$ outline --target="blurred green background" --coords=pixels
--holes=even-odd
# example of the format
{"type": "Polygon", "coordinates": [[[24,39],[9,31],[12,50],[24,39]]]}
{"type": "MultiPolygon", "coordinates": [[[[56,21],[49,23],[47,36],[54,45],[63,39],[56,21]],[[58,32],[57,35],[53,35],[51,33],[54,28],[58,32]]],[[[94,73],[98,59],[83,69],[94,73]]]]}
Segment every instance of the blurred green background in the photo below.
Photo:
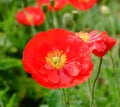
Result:
{"type": "MultiPolygon", "coordinates": [[[[61,89],[57,90],[50,90],[45,88],[41,86],[32,79],[30,75],[25,72],[21,63],[22,55],[23,50],[26,44],[33,36],[33,31],[31,27],[24,26],[17,23],[15,16],[18,11],[23,8],[22,3],[25,6],[36,5],[35,0],[0,0],[0,107],[63,107],[63,97],[61,89]]],[[[79,17],[77,21],[77,26],[75,27],[75,31],[79,31],[82,30],[86,31],[90,31],[94,29],[97,29],[101,31],[107,30],[109,35],[112,35],[117,41],[117,43],[113,49],[113,55],[115,64],[117,69],[117,74],[119,78],[120,76],[120,20],[120,0],[99,0],[98,4],[88,11],[86,12],[79,11],[79,17]],[[103,4],[108,6],[111,12],[111,16],[106,16],[101,13],[100,9],[103,4]]],[[[109,53],[104,57],[102,65],[102,69],[95,88],[95,107],[120,107],[120,96],[118,92],[115,80],[113,71],[112,64],[109,53]]],[[[82,84],[72,88],[66,89],[69,100],[71,107],[89,107],[91,98],[90,91],[88,87],[88,81],[82,84]]],[[[72,30],[73,23],[69,23],[72,22],[72,10],[76,9],[69,5],[56,13],[56,15],[58,22],[58,27],[67,29],[72,30]],[[69,19],[67,23],[67,19],[69,19]]],[[[94,56],[93,57],[93,61],[95,65],[93,73],[90,79],[92,85],[94,79],[97,72],[98,64],[100,59],[94,56]]],[[[53,21],[54,23],[53,17],[51,13],[46,15],[46,17],[50,28],[54,28],[53,21]]],[[[34,28],[36,32],[45,31],[45,22],[39,26],[34,28]]]]}

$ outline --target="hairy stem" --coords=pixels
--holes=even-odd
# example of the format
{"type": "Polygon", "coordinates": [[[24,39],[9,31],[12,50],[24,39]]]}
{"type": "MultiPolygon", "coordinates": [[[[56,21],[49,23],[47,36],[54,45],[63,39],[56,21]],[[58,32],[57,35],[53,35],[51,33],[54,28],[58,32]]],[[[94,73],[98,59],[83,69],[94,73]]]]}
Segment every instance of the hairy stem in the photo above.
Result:
{"type": "Polygon", "coordinates": [[[114,76],[116,83],[119,95],[120,97],[120,89],[119,82],[117,74],[115,65],[112,54],[112,51],[110,51],[110,55],[113,67],[114,75],[114,76]]]}
{"type": "Polygon", "coordinates": [[[100,59],[98,71],[94,81],[93,84],[91,92],[92,97],[91,102],[91,107],[94,107],[94,96],[95,86],[100,73],[101,69],[102,61],[102,56],[100,59]]]}
{"type": "Polygon", "coordinates": [[[4,107],[4,106],[1,100],[0,101],[0,107],[4,107]]]}
{"type": "Polygon", "coordinates": [[[56,14],[56,13],[53,9],[52,13],[53,17],[53,24],[54,28],[58,28],[58,22],[56,14]]]}
{"type": "MultiPolygon", "coordinates": [[[[115,65],[114,60],[112,55],[112,51],[110,51],[110,55],[113,67],[113,72],[114,70],[113,74],[114,72],[114,76],[116,83],[119,95],[120,97],[120,91],[119,80],[117,74],[115,65]]],[[[111,24],[112,32],[114,37],[116,35],[115,28],[114,21],[112,17],[113,16],[109,16],[109,20],[111,24]]]]}
{"type": "Polygon", "coordinates": [[[114,21],[112,17],[113,16],[109,16],[109,19],[111,26],[113,36],[115,36],[116,32],[115,34],[115,28],[114,21]]]}
{"type": "Polygon", "coordinates": [[[69,100],[68,102],[67,96],[65,90],[66,89],[62,89],[64,98],[65,103],[65,107],[70,107],[69,100]]]}

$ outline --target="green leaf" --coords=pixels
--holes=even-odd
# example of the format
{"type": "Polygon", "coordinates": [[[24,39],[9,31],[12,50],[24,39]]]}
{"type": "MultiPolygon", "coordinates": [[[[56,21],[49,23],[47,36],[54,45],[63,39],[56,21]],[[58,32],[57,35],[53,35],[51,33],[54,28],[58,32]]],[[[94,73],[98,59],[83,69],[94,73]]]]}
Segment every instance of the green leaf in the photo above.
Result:
{"type": "Polygon", "coordinates": [[[16,99],[16,94],[13,94],[8,103],[6,106],[7,107],[13,107],[15,99],[16,99]]]}
{"type": "Polygon", "coordinates": [[[62,100],[62,92],[59,90],[52,90],[48,99],[48,107],[63,107],[62,100]]]}
{"type": "Polygon", "coordinates": [[[9,88],[7,88],[3,90],[0,90],[0,99],[4,96],[6,96],[4,95],[8,92],[9,88]]]}
{"type": "Polygon", "coordinates": [[[0,58],[0,70],[6,70],[11,68],[18,67],[21,65],[21,60],[13,58],[0,58]]]}

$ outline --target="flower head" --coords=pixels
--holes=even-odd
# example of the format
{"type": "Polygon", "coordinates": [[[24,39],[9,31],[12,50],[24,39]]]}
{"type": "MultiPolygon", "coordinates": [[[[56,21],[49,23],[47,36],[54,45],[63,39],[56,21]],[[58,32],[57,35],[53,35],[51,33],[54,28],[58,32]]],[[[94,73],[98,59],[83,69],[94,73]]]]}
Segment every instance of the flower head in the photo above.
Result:
{"type": "Polygon", "coordinates": [[[37,2],[40,7],[44,4],[47,4],[49,10],[55,9],[54,10],[58,11],[64,7],[66,4],[67,6],[68,0],[54,0],[54,2],[53,6],[51,5],[50,0],[37,0],[37,2]]]}
{"type": "Polygon", "coordinates": [[[93,7],[94,5],[97,1],[98,0],[69,0],[70,3],[76,8],[80,10],[87,10],[93,7]]]}
{"type": "Polygon", "coordinates": [[[31,7],[33,6],[29,7],[24,8],[26,9],[21,10],[16,14],[16,18],[19,23],[22,24],[29,26],[31,26],[33,24],[35,26],[42,24],[44,21],[44,14],[39,8],[35,7],[31,7]]]}
{"type": "Polygon", "coordinates": [[[78,36],[86,42],[90,48],[91,51],[96,55],[100,57],[104,56],[111,48],[115,45],[116,41],[114,38],[108,36],[107,32],[105,31],[101,33],[98,34],[98,31],[96,30],[93,31],[89,33],[86,33],[81,31],[78,33],[75,34],[78,36]]]}
{"type": "Polygon", "coordinates": [[[37,81],[37,82],[45,87],[53,89],[58,88],[66,88],[74,86],[78,84],[80,84],[87,80],[90,76],[92,72],[93,66],[92,61],[91,63],[90,53],[89,49],[86,43],[79,38],[73,33],[69,31],[62,29],[53,29],[45,32],[41,32],[35,35],[27,44],[24,50],[23,54],[23,58],[22,60],[24,67],[25,70],[32,75],[33,79],[37,81]]]}

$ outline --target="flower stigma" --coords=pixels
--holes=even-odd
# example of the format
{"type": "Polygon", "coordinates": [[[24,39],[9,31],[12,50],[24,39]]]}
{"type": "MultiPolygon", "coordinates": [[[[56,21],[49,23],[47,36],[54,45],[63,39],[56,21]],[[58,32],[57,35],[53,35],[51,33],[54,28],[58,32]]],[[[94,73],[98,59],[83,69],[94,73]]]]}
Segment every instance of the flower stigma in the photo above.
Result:
{"type": "Polygon", "coordinates": [[[64,51],[55,50],[50,52],[47,54],[47,57],[45,57],[47,64],[51,66],[53,69],[57,69],[58,70],[62,69],[65,64],[67,59],[66,58],[66,54],[62,52],[64,51]]]}

